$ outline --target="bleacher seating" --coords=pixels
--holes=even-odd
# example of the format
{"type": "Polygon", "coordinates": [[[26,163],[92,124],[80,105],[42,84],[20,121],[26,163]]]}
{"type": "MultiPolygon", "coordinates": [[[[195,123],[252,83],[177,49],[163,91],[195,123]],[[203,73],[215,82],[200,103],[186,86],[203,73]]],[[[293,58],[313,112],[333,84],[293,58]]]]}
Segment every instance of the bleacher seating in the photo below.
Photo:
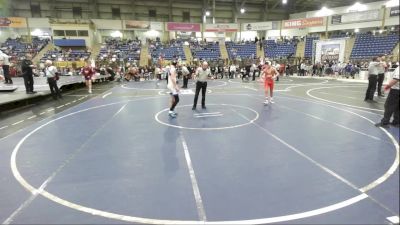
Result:
{"type": "Polygon", "coordinates": [[[398,34],[391,34],[387,35],[377,36],[370,34],[357,34],[355,42],[350,58],[353,59],[370,59],[370,58],[382,55],[389,54],[392,52],[395,46],[399,42],[399,38],[398,34]]]}
{"type": "Polygon", "coordinates": [[[237,57],[244,58],[256,58],[257,54],[257,50],[256,49],[257,45],[253,42],[239,43],[229,42],[225,42],[228,53],[230,59],[233,60],[237,58],[237,57]]]}
{"type": "Polygon", "coordinates": [[[109,59],[114,58],[118,60],[123,59],[127,61],[132,61],[139,60],[140,57],[141,45],[140,41],[124,40],[124,41],[112,39],[108,40],[107,39],[101,48],[98,58],[99,59],[109,59]]]}
{"type": "Polygon", "coordinates": [[[176,41],[171,42],[168,46],[163,44],[159,41],[158,41],[154,43],[152,43],[149,47],[149,54],[150,52],[152,58],[154,59],[158,59],[160,57],[167,60],[176,60],[180,58],[182,60],[186,60],[186,57],[182,46],[182,42],[180,41],[174,42],[176,41]]]}
{"type": "Polygon", "coordinates": [[[43,62],[46,60],[59,61],[75,61],[88,60],[91,54],[89,51],[85,50],[67,50],[69,51],[61,50],[51,50],[47,52],[46,52],[40,61],[43,62]]]}
{"type": "Polygon", "coordinates": [[[315,40],[319,40],[319,37],[311,37],[307,36],[306,39],[305,44],[305,48],[304,57],[307,58],[311,58],[313,53],[313,43],[315,40]]]}
{"type": "Polygon", "coordinates": [[[264,42],[264,48],[265,54],[267,57],[272,59],[285,58],[289,57],[295,54],[297,44],[295,41],[291,40],[280,41],[278,42],[274,40],[267,40],[265,41],[264,42]]]}
{"type": "Polygon", "coordinates": [[[191,51],[194,58],[201,59],[212,60],[219,59],[221,56],[219,45],[218,43],[210,43],[212,42],[205,43],[191,42],[190,45],[191,51]]]}
{"type": "Polygon", "coordinates": [[[11,38],[7,39],[5,43],[1,44],[1,48],[4,52],[10,56],[11,56],[11,61],[18,61],[28,53],[32,54],[34,58],[38,52],[39,52],[48,44],[49,40],[47,39],[42,39],[34,38],[33,37],[31,45],[30,43],[25,43],[20,39],[9,39],[11,38]]]}

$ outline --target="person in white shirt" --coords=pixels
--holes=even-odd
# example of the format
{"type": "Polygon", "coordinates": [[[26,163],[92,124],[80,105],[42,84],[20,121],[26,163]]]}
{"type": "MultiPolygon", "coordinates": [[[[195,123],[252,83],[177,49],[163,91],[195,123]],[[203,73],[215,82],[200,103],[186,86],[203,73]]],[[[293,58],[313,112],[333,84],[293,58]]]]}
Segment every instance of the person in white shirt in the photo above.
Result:
{"type": "Polygon", "coordinates": [[[391,123],[394,126],[398,127],[399,125],[400,120],[399,111],[400,113],[399,97],[400,93],[399,88],[399,77],[400,67],[398,66],[393,73],[393,78],[389,82],[384,88],[385,91],[390,90],[387,98],[385,104],[384,116],[380,122],[374,125],[378,126],[377,127],[381,126],[383,127],[387,127],[390,123],[390,120],[393,114],[393,120],[391,123]]]}
{"type": "Polygon", "coordinates": [[[171,97],[171,106],[169,112],[169,116],[173,118],[175,118],[177,115],[178,114],[174,111],[176,106],[179,102],[179,88],[177,84],[177,74],[176,67],[178,63],[175,61],[173,61],[170,67],[169,72],[170,73],[167,79],[169,80],[168,83],[167,87],[170,91],[171,97]]]}
{"type": "Polygon", "coordinates": [[[280,64],[275,62],[274,60],[273,65],[273,66],[278,73],[276,77],[276,80],[275,81],[279,82],[280,70],[280,64]]]}
{"type": "Polygon", "coordinates": [[[300,76],[305,76],[306,66],[307,65],[303,62],[302,64],[301,62],[300,69],[300,76]]]}
{"type": "Polygon", "coordinates": [[[232,63],[229,69],[229,79],[235,78],[234,77],[236,70],[236,66],[233,64],[232,63]]]}
{"type": "Polygon", "coordinates": [[[202,109],[206,109],[205,102],[206,97],[207,81],[208,77],[210,77],[211,73],[211,72],[206,61],[205,60],[202,64],[202,66],[197,69],[196,74],[197,80],[196,85],[196,89],[195,93],[194,102],[192,109],[192,110],[196,110],[198,98],[200,90],[202,90],[202,109]]]}
{"type": "Polygon", "coordinates": [[[380,58],[378,57],[374,57],[372,62],[370,62],[368,69],[368,81],[369,79],[368,87],[366,93],[366,95],[364,101],[373,101],[374,94],[377,86],[378,77],[379,69],[380,65],[381,67],[380,58]]]}
{"type": "Polygon", "coordinates": [[[183,79],[183,84],[182,88],[187,88],[189,77],[190,73],[188,69],[184,63],[181,68],[183,79]]]}
{"type": "Polygon", "coordinates": [[[46,60],[46,63],[45,74],[47,78],[47,82],[48,82],[51,93],[53,97],[53,99],[57,100],[57,97],[61,99],[62,97],[60,93],[60,91],[57,85],[57,81],[58,77],[57,74],[58,72],[56,67],[52,65],[52,61],[50,60],[46,60]]]}
{"type": "Polygon", "coordinates": [[[378,82],[377,86],[378,96],[381,97],[385,97],[384,93],[382,93],[382,88],[383,82],[385,78],[385,71],[387,67],[387,65],[385,61],[385,56],[381,56],[380,59],[381,64],[379,65],[378,70],[378,78],[377,82],[378,82]]]}
{"type": "Polygon", "coordinates": [[[1,51],[0,49],[0,63],[2,66],[3,72],[5,83],[6,84],[13,84],[13,82],[10,76],[9,71],[10,64],[9,59],[11,57],[1,51]]]}

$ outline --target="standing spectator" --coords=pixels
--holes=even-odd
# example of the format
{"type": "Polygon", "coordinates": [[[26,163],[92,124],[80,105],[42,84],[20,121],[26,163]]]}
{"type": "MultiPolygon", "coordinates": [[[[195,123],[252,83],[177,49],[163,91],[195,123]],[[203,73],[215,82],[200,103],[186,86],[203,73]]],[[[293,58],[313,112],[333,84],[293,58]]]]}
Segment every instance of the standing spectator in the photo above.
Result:
{"type": "Polygon", "coordinates": [[[277,72],[276,79],[275,81],[279,82],[279,79],[281,67],[279,63],[276,63],[274,60],[273,65],[273,66],[277,72]]]}
{"type": "Polygon", "coordinates": [[[182,88],[187,88],[189,76],[190,76],[190,72],[186,66],[187,65],[183,64],[181,69],[183,77],[183,84],[182,88]]]}
{"type": "Polygon", "coordinates": [[[379,57],[374,57],[372,62],[370,62],[368,69],[368,81],[369,79],[368,87],[366,92],[366,96],[364,100],[365,101],[373,101],[373,97],[377,86],[378,74],[378,69],[380,66],[381,65],[379,57]]]}
{"type": "Polygon", "coordinates": [[[305,62],[302,62],[300,66],[300,76],[305,76],[306,66],[305,62]]]}
{"type": "Polygon", "coordinates": [[[82,68],[81,73],[84,77],[86,85],[88,88],[88,93],[92,94],[92,78],[95,73],[94,69],[88,64],[90,63],[86,63],[85,67],[82,68]]]}
{"type": "Polygon", "coordinates": [[[22,73],[27,94],[32,94],[36,93],[34,90],[34,89],[33,70],[34,66],[31,60],[32,59],[32,55],[30,54],[26,54],[26,58],[22,61],[21,66],[22,73]]]}
{"type": "Polygon", "coordinates": [[[245,77],[247,80],[249,79],[252,65],[248,63],[247,64],[244,69],[245,69],[245,72],[243,76],[242,74],[242,81],[243,81],[245,77]]]}
{"type": "Polygon", "coordinates": [[[391,124],[398,127],[399,126],[400,118],[399,113],[400,109],[399,102],[399,93],[400,95],[399,86],[399,67],[397,67],[394,72],[393,77],[393,79],[385,86],[384,90],[386,91],[390,89],[390,91],[387,98],[385,104],[384,118],[380,122],[375,125],[385,127],[389,125],[391,118],[393,114],[393,120],[391,124]]]}
{"type": "Polygon", "coordinates": [[[387,67],[387,65],[385,61],[385,57],[383,56],[381,56],[380,59],[381,64],[379,65],[377,69],[378,69],[378,81],[377,79],[378,84],[377,89],[379,98],[380,97],[385,97],[384,93],[382,93],[382,87],[385,76],[385,71],[387,67]]]}
{"type": "Polygon", "coordinates": [[[232,63],[229,69],[229,79],[230,79],[234,78],[236,70],[236,68],[234,64],[232,63]]]}
{"type": "Polygon", "coordinates": [[[56,67],[52,65],[52,61],[50,60],[46,60],[46,64],[45,75],[46,75],[48,84],[54,100],[58,100],[57,99],[58,96],[61,100],[62,97],[60,93],[59,89],[57,85],[57,69],[56,67]]]}
{"type": "Polygon", "coordinates": [[[10,64],[9,59],[11,57],[4,53],[0,50],[0,64],[2,65],[3,73],[5,80],[5,84],[13,84],[13,82],[10,76],[9,71],[10,64]]]}
{"type": "Polygon", "coordinates": [[[251,69],[250,67],[250,72],[252,75],[252,81],[255,81],[255,76],[256,70],[257,68],[255,64],[252,64],[251,69]]]}

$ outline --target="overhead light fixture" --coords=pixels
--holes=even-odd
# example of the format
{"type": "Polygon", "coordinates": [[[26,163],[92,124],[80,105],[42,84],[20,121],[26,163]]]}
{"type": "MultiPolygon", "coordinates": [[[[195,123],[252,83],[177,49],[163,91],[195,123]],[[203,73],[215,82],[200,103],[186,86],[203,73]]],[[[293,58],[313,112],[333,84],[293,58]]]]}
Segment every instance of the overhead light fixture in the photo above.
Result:
{"type": "Polygon", "coordinates": [[[381,29],[379,31],[380,35],[381,34],[385,31],[381,29]]]}
{"type": "Polygon", "coordinates": [[[356,33],[358,33],[360,31],[359,28],[357,28],[353,31],[356,33]]]}
{"type": "Polygon", "coordinates": [[[43,36],[43,32],[39,29],[36,29],[30,33],[32,34],[30,35],[35,36],[43,36]]]}
{"type": "Polygon", "coordinates": [[[289,0],[282,0],[282,4],[287,4],[287,1],[289,0]]]}
{"type": "Polygon", "coordinates": [[[316,14],[317,17],[329,16],[333,14],[334,13],[333,10],[330,9],[325,6],[323,6],[316,14]]]}
{"type": "Polygon", "coordinates": [[[210,16],[210,11],[206,11],[205,14],[206,16],[210,16]]]}
{"type": "Polygon", "coordinates": [[[358,3],[360,2],[356,2],[356,3],[347,9],[347,12],[354,12],[363,11],[367,10],[367,6],[364,4],[358,3]]]}
{"type": "Polygon", "coordinates": [[[392,7],[399,6],[399,0],[391,0],[387,2],[386,1],[385,6],[389,8],[392,7]]]}
{"type": "Polygon", "coordinates": [[[240,11],[242,14],[245,13],[245,9],[243,8],[241,8],[240,11]]]}
{"type": "Polygon", "coordinates": [[[121,32],[117,30],[117,31],[112,32],[110,35],[112,37],[117,38],[117,37],[121,38],[122,37],[122,33],[121,32]]]}

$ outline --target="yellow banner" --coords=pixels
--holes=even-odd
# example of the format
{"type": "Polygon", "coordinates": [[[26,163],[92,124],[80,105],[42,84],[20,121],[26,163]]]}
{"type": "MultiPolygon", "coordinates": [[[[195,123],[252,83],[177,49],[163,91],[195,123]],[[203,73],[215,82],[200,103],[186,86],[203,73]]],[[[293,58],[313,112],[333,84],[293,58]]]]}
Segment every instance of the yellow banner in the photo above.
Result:
{"type": "MultiPolygon", "coordinates": [[[[59,61],[55,62],[55,64],[56,67],[65,68],[71,68],[73,63],[74,62],[68,61],[59,61]]],[[[83,61],[75,61],[77,67],[80,68],[78,67],[83,67],[85,66],[85,62],[83,61]]]]}
{"type": "Polygon", "coordinates": [[[25,28],[27,27],[27,23],[26,18],[20,17],[0,17],[0,27],[20,28],[25,28]]]}

